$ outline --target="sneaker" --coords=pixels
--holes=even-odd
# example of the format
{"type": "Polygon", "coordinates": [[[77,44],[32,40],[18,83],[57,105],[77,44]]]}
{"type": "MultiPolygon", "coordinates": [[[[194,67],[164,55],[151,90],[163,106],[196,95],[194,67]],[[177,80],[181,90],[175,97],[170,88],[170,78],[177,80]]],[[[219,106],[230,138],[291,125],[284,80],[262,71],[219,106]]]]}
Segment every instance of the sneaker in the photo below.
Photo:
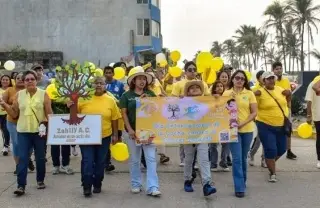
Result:
{"type": "Polygon", "coordinates": [[[216,165],[212,165],[210,169],[212,172],[218,172],[218,166],[216,165]]]}
{"type": "Polygon", "coordinates": [[[194,190],[192,186],[192,182],[190,181],[185,181],[184,186],[184,187],[185,192],[193,192],[194,190]]]}
{"type": "Polygon", "coordinates": [[[277,181],[276,176],[277,175],[273,174],[271,175],[270,176],[270,177],[268,181],[271,183],[276,183],[277,181]]]}
{"type": "Polygon", "coordinates": [[[38,182],[37,185],[37,189],[45,189],[46,187],[47,186],[43,183],[45,182],[38,182]]]}
{"type": "Polygon", "coordinates": [[[137,194],[141,192],[141,190],[142,192],[141,187],[137,187],[139,188],[132,188],[131,191],[132,193],[137,194]]]}
{"type": "Polygon", "coordinates": [[[244,192],[235,192],[235,196],[238,198],[244,198],[245,194],[244,192]]]}
{"type": "Polygon", "coordinates": [[[110,172],[115,170],[115,166],[111,164],[110,164],[105,168],[105,172],[110,172]]]}
{"type": "Polygon", "coordinates": [[[227,164],[228,166],[232,166],[232,161],[230,156],[227,156],[227,164]]]}
{"type": "Polygon", "coordinates": [[[197,165],[194,165],[194,170],[197,170],[195,171],[199,170],[199,167],[197,165]]]}
{"type": "Polygon", "coordinates": [[[166,163],[170,161],[170,158],[163,154],[159,154],[160,156],[160,164],[162,164],[166,163]]]}
{"type": "Polygon", "coordinates": [[[92,193],[91,188],[83,188],[83,193],[85,197],[91,197],[92,195],[92,193]]]}
{"type": "Polygon", "coordinates": [[[78,153],[75,146],[73,147],[72,148],[72,155],[74,156],[78,156],[78,153]]]}
{"type": "Polygon", "coordinates": [[[59,166],[55,166],[54,168],[53,166],[52,174],[55,175],[59,174],[60,173],[60,169],[59,166]]]}
{"type": "Polygon", "coordinates": [[[254,157],[249,154],[248,157],[249,162],[248,162],[250,166],[254,166],[254,157]]]}
{"type": "Polygon", "coordinates": [[[203,188],[203,192],[204,196],[208,196],[212,194],[216,193],[217,190],[216,190],[215,186],[211,185],[208,183],[204,185],[203,188]]]}
{"type": "Polygon", "coordinates": [[[287,157],[286,155],[287,159],[293,160],[296,160],[297,158],[297,156],[289,149],[287,152],[287,157]]]}
{"type": "Polygon", "coordinates": [[[63,166],[60,168],[60,172],[63,173],[67,174],[68,175],[73,175],[74,173],[72,169],[68,166],[63,166]]]}
{"type": "Polygon", "coordinates": [[[32,160],[31,159],[30,157],[28,165],[28,169],[31,171],[34,171],[35,169],[35,167],[32,160]]]}
{"type": "Polygon", "coordinates": [[[318,169],[320,169],[320,161],[318,161],[317,166],[318,169]]]}
{"type": "Polygon", "coordinates": [[[261,167],[266,168],[267,168],[267,165],[264,159],[263,161],[262,159],[261,163],[261,167]]]}
{"type": "Polygon", "coordinates": [[[220,167],[223,172],[230,172],[230,170],[228,166],[229,165],[223,164],[219,164],[220,167]]]}
{"type": "Polygon", "coordinates": [[[3,147],[3,148],[2,152],[3,156],[8,156],[9,149],[7,148],[9,147],[3,147]]]}
{"type": "Polygon", "coordinates": [[[159,190],[155,190],[153,191],[149,194],[148,195],[150,196],[157,197],[161,196],[161,192],[159,190]]]}
{"type": "Polygon", "coordinates": [[[184,167],[185,165],[186,164],[182,162],[178,165],[181,167],[184,167]]]}
{"type": "Polygon", "coordinates": [[[20,196],[21,196],[25,194],[25,189],[22,187],[18,187],[14,192],[15,195],[20,196]]]}
{"type": "Polygon", "coordinates": [[[101,187],[94,187],[93,189],[93,193],[97,193],[95,194],[101,193],[101,187]]]}

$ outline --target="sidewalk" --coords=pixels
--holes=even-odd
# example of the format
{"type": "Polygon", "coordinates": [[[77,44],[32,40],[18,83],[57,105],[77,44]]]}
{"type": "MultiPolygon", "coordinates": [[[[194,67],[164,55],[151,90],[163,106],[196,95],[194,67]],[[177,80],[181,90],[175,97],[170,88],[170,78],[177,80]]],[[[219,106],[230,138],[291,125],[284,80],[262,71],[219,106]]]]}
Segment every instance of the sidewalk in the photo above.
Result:
{"type": "Polygon", "coordinates": [[[258,166],[260,163],[260,151],[256,156],[256,167],[249,167],[248,182],[248,190],[246,198],[242,199],[238,199],[233,196],[233,188],[232,173],[214,173],[213,178],[218,190],[217,194],[208,198],[203,198],[201,184],[198,177],[195,182],[195,193],[185,193],[183,190],[183,181],[182,168],[179,167],[179,151],[178,147],[167,147],[167,154],[172,158],[168,165],[159,165],[158,169],[160,182],[160,186],[163,196],[158,199],[147,197],[143,193],[136,195],[130,193],[129,177],[127,164],[119,163],[114,163],[116,167],[116,171],[111,174],[106,175],[103,186],[103,192],[99,195],[95,195],[91,198],[87,199],[82,196],[82,190],[80,184],[80,156],[75,157],[71,156],[71,165],[77,173],[72,176],[61,175],[53,176],[51,172],[52,165],[51,158],[48,157],[46,183],[48,189],[42,190],[36,190],[35,172],[28,175],[27,195],[17,199],[12,193],[16,187],[15,183],[16,179],[13,175],[14,165],[12,157],[6,157],[0,156],[0,208],[11,207],[30,207],[34,208],[39,207],[43,208],[50,207],[58,208],[62,207],[105,207],[109,208],[114,207],[128,207],[132,208],[139,207],[153,207],[151,208],[164,207],[168,208],[175,207],[220,207],[225,208],[230,207],[243,208],[272,207],[277,208],[288,207],[292,208],[297,207],[319,207],[320,201],[318,191],[320,187],[320,182],[319,171],[315,167],[316,163],[315,144],[315,140],[307,140],[293,139],[293,149],[299,158],[295,161],[288,160],[284,157],[278,162],[278,176],[279,182],[275,184],[269,184],[267,181],[268,174],[266,170],[258,166]]]}

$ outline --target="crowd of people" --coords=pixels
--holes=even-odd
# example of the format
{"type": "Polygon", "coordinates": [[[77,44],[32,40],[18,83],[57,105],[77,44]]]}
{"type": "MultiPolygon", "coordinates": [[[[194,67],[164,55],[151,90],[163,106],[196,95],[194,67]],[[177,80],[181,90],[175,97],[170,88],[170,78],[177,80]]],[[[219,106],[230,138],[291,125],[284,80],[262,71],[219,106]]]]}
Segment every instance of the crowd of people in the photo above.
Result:
{"type": "MultiPolygon", "coordinates": [[[[276,171],[276,162],[285,152],[288,159],[298,158],[291,150],[291,135],[287,128],[288,121],[290,124],[291,100],[291,88],[289,80],[282,76],[282,64],[278,62],[273,64],[271,71],[259,71],[256,75],[257,81],[253,87],[244,70],[235,70],[230,66],[224,66],[217,75],[217,80],[211,86],[201,80],[197,71],[197,66],[193,61],[185,63],[183,75],[174,79],[164,68],[154,68],[150,65],[146,67],[136,67],[135,73],[128,75],[132,67],[128,67],[122,62],[104,68],[104,76],[94,78],[92,86],[95,90],[94,95],[88,100],[77,103],[69,101],[61,103],[50,99],[45,90],[51,81],[45,76],[42,65],[36,65],[29,70],[11,77],[4,75],[0,78],[0,91],[1,97],[0,122],[4,143],[2,154],[7,157],[10,147],[10,140],[13,158],[16,164],[17,188],[14,192],[18,197],[24,194],[27,181],[27,172],[35,169],[31,156],[34,151],[36,166],[37,189],[42,189],[46,187],[44,182],[46,170],[46,141],[38,133],[39,123],[46,120],[49,114],[67,114],[74,105],[80,114],[100,114],[102,121],[102,145],[81,145],[81,180],[83,188],[83,194],[87,197],[100,193],[105,172],[113,171],[116,167],[112,164],[109,147],[111,143],[115,143],[124,138],[128,146],[129,152],[129,168],[132,193],[141,193],[142,185],[141,163],[146,169],[146,193],[151,196],[161,196],[157,167],[157,154],[161,165],[171,160],[166,154],[165,145],[143,144],[136,144],[136,99],[147,97],[157,97],[222,96],[230,96],[237,107],[238,117],[237,121],[238,133],[238,142],[221,144],[221,155],[219,163],[218,144],[194,144],[180,145],[180,166],[183,167],[184,188],[185,192],[194,192],[193,186],[196,170],[200,169],[201,180],[203,187],[203,193],[206,197],[217,192],[211,177],[211,172],[221,171],[228,172],[231,165],[235,196],[241,198],[245,196],[247,184],[247,164],[254,165],[254,158],[257,151],[262,144],[261,166],[269,170],[269,182],[273,183],[277,182],[276,171]],[[121,67],[125,69],[127,76],[122,80],[113,79],[115,67],[121,67]],[[253,139],[255,128],[257,129],[257,136],[253,139]]],[[[320,161],[320,130],[319,104],[320,82],[311,83],[308,89],[306,99],[308,103],[308,123],[314,121],[317,132],[317,147],[318,161],[320,161]]],[[[70,153],[77,155],[76,147],[52,145],[51,150],[53,168],[52,174],[64,173],[70,175],[74,173],[70,165],[70,153]]],[[[316,165],[320,169],[320,162],[316,165]]]]}

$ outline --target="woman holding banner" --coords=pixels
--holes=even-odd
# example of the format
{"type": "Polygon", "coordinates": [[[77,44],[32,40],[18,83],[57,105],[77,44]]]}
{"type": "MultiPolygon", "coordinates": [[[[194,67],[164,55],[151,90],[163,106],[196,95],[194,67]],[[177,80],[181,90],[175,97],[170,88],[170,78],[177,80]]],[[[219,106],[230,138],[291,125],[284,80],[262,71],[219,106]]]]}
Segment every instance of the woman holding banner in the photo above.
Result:
{"type": "Polygon", "coordinates": [[[257,114],[257,102],[254,93],[250,89],[249,82],[246,75],[244,71],[238,70],[232,75],[230,84],[229,85],[229,90],[226,90],[223,95],[226,96],[230,96],[235,99],[238,113],[238,142],[229,144],[232,156],[232,170],[234,183],[235,193],[235,197],[241,198],[245,196],[247,176],[247,157],[250,147],[251,142],[253,138],[254,124],[254,120],[257,114]]]}
{"type": "Polygon", "coordinates": [[[51,103],[50,99],[46,92],[36,87],[37,83],[37,74],[33,71],[25,71],[22,78],[26,87],[27,88],[18,92],[11,106],[6,103],[1,99],[0,104],[7,112],[11,117],[16,118],[18,117],[17,126],[19,150],[18,151],[17,177],[18,187],[14,192],[18,197],[25,193],[25,188],[27,180],[28,166],[30,155],[30,149],[34,148],[36,161],[37,179],[37,189],[45,189],[44,179],[45,177],[45,152],[46,140],[39,135],[39,123],[47,119],[48,114],[52,114],[51,103]]]}
{"type": "Polygon", "coordinates": [[[131,193],[140,193],[142,189],[141,172],[140,166],[141,150],[143,149],[145,156],[146,163],[147,167],[147,176],[146,191],[148,195],[153,196],[160,196],[158,177],[157,173],[156,150],[156,146],[153,144],[137,144],[135,140],[137,139],[135,130],[136,124],[136,99],[147,97],[154,97],[156,96],[152,91],[148,90],[148,86],[152,83],[153,79],[152,75],[145,73],[142,67],[137,67],[137,71],[128,78],[128,84],[131,89],[123,94],[120,100],[120,107],[122,111],[122,114],[126,129],[130,137],[128,142],[130,157],[129,165],[131,182],[131,193]]]}
{"type": "MultiPolygon", "coordinates": [[[[118,141],[118,120],[120,116],[116,103],[112,97],[108,96],[105,92],[105,77],[95,77],[94,82],[95,93],[89,100],[78,103],[78,112],[81,114],[97,114],[101,115],[102,129],[102,141],[101,145],[80,145],[81,153],[82,157],[81,164],[81,173],[82,177],[83,193],[85,197],[89,197],[94,193],[101,193],[101,188],[104,177],[104,166],[106,157],[109,150],[110,145],[111,141],[114,143],[118,141]]],[[[70,107],[74,104],[71,100],[67,105],[70,107]]]]}

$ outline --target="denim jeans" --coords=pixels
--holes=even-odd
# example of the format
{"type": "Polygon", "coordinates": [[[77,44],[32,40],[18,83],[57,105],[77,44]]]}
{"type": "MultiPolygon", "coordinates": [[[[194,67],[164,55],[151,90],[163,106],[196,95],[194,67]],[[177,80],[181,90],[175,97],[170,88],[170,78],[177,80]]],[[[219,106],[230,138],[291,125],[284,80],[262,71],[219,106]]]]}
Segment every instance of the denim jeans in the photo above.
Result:
{"type": "MultiPolygon", "coordinates": [[[[218,158],[218,152],[217,148],[218,144],[216,143],[211,143],[213,144],[209,144],[209,148],[210,156],[211,167],[215,167],[217,166],[218,158]]],[[[221,146],[221,156],[220,165],[222,165],[226,166],[227,164],[227,157],[230,153],[229,144],[227,143],[222,143],[221,146]]]]}
{"type": "Polygon", "coordinates": [[[18,149],[18,134],[16,128],[16,123],[12,123],[14,122],[7,121],[7,128],[11,139],[12,147],[12,153],[14,157],[17,157],[17,154],[19,150],[18,149]]]}
{"type": "Polygon", "coordinates": [[[9,132],[7,128],[7,123],[6,116],[8,115],[0,115],[0,125],[2,133],[2,135],[4,142],[3,141],[4,147],[7,147],[8,148],[10,144],[10,137],[9,132]]]}
{"type": "Polygon", "coordinates": [[[148,145],[136,145],[135,141],[131,139],[128,139],[127,143],[129,148],[130,159],[129,160],[129,164],[131,183],[131,187],[134,188],[142,188],[141,170],[140,166],[141,162],[141,150],[143,149],[145,156],[146,163],[147,167],[146,180],[146,188],[147,194],[151,194],[150,193],[159,189],[159,185],[157,172],[156,151],[156,146],[152,144],[148,145]]]}
{"type": "Polygon", "coordinates": [[[53,165],[55,167],[59,167],[60,165],[60,151],[61,149],[62,162],[62,166],[68,166],[70,162],[70,151],[71,153],[70,146],[68,145],[51,145],[51,153],[53,165]]]}
{"type": "Polygon", "coordinates": [[[106,156],[109,150],[110,142],[111,144],[111,138],[110,136],[102,139],[102,144],[100,145],[80,145],[81,155],[82,155],[81,166],[81,178],[83,185],[84,188],[88,188],[89,189],[93,186],[99,188],[101,188],[103,179],[104,179],[104,164],[106,156]]]}
{"type": "Polygon", "coordinates": [[[251,132],[249,133],[238,133],[238,142],[232,143],[229,145],[232,156],[232,171],[234,183],[235,192],[245,192],[246,188],[247,174],[247,157],[250,147],[251,142],[253,138],[253,133],[251,132]]]}
{"type": "Polygon", "coordinates": [[[19,150],[17,154],[18,159],[17,170],[17,177],[18,187],[23,187],[23,189],[26,185],[27,180],[28,166],[30,155],[30,150],[33,147],[35,155],[36,163],[36,169],[37,177],[36,175],[37,182],[43,182],[45,177],[45,173],[46,169],[45,164],[45,154],[44,149],[45,151],[46,140],[40,137],[38,133],[19,133],[18,131],[18,140],[19,150]]]}

